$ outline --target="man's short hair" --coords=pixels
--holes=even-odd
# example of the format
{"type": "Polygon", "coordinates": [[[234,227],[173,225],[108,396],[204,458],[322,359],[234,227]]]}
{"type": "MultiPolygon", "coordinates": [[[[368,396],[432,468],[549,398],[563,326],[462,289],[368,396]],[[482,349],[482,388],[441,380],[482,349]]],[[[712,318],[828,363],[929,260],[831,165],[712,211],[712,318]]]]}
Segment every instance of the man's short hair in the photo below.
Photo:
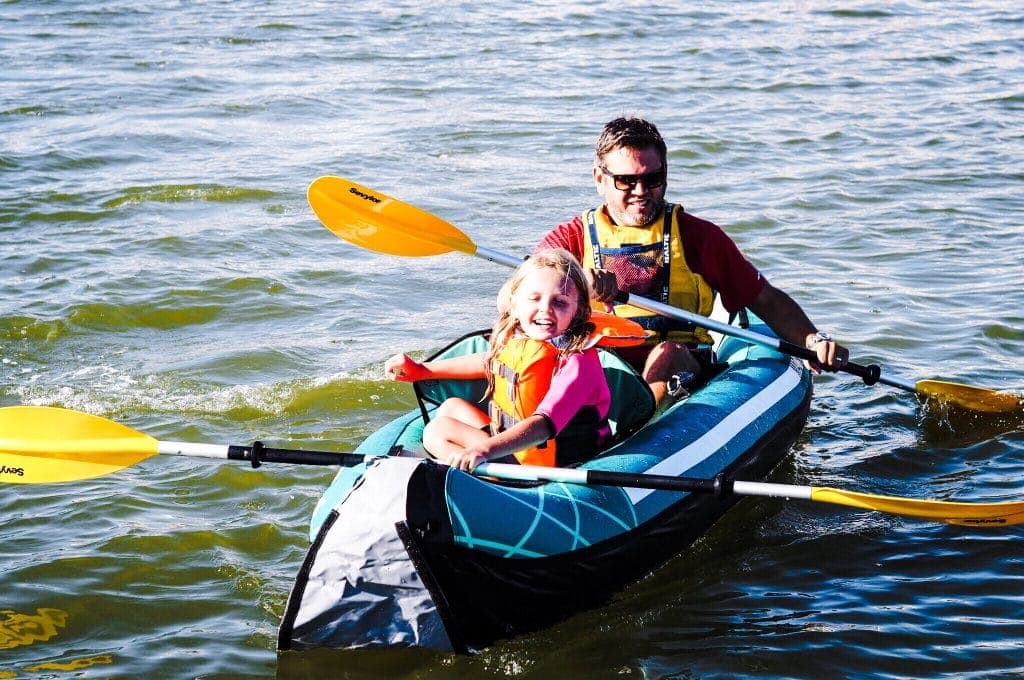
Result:
{"type": "Polygon", "coordinates": [[[654,147],[657,151],[662,161],[662,166],[667,168],[667,147],[656,126],[652,123],[640,117],[631,116],[616,118],[605,125],[600,135],[595,148],[595,161],[599,166],[606,155],[618,148],[627,148],[635,150],[641,150],[654,147]]]}

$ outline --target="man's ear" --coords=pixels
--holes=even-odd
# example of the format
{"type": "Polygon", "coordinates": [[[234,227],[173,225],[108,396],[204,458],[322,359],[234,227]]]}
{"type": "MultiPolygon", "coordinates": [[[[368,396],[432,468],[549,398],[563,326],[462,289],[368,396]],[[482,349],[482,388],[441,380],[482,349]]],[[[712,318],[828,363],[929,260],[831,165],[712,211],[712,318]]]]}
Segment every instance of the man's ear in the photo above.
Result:
{"type": "Polygon", "coordinates": [[[602,173],[600,169],[597,165],[593,165],[592,172],[593,176],[597,193],[603,197],[602,186],[602,173]]]}

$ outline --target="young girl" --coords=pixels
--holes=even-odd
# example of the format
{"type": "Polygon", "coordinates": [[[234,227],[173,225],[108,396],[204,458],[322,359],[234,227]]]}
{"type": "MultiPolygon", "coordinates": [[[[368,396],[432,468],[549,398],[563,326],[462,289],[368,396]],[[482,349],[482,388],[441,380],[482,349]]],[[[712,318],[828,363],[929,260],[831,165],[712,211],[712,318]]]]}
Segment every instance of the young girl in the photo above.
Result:
{"type": "Polygon", "coordinates": [[[497,301],[498,317],[492,331],[489,352],[422,363],[401,353],[385,361],[385,373],[390,379],[411,382],[428,379],[487,379],[492,400],[490,416],[475,404],[459,398],[447,399],[424,429],[423,442],[428,452],[448,464],[469,471],[482,462],[510,456],[522,464],[563,465],[595,452],[611,435],[607,418],[611,396],[596,349],[595,325],[591,322],[590,293],[582,267],[569,252],[558,248],[539,251],[521,265],[500,290],[497,301]]]}

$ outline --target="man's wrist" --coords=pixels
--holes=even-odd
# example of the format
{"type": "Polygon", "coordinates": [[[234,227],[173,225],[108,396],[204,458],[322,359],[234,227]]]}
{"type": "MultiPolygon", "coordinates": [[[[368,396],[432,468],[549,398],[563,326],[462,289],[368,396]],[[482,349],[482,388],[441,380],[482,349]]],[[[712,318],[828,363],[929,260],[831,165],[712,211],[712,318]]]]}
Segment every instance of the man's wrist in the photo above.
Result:
{"type": "Polygon", "coordinates": [[[696,376],[692,371],[681,371],[670,376],[666,384],[666,391],[671,396],[677,398],[688,395],[687,388],[693,381],[696,376]]]}
{"type": "Polygon", "coordinates": [[[812,334],[808,334],[805,340],[805,347],[808,349],[812,349],[818,344],[822,342],[828,342],[833,340],[832,336],[827,332],[819,330],[812,334]]]}

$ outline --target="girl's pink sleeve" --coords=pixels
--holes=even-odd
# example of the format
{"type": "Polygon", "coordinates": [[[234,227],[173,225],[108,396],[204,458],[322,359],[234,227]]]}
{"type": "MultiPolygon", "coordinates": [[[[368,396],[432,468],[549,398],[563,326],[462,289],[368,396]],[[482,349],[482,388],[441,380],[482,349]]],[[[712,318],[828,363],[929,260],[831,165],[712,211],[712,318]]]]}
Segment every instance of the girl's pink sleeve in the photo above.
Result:
{"type": "Polygon", "coordinates": [[[558,434],[584,406],[595,405],[601,417],[607,416],[610,405],[610,391],[596,350],[590,349],[580,353],[572,353],[565,360],[561,368],[553,375],[550,388],[534,413],[547,416],[558,434]]]}

